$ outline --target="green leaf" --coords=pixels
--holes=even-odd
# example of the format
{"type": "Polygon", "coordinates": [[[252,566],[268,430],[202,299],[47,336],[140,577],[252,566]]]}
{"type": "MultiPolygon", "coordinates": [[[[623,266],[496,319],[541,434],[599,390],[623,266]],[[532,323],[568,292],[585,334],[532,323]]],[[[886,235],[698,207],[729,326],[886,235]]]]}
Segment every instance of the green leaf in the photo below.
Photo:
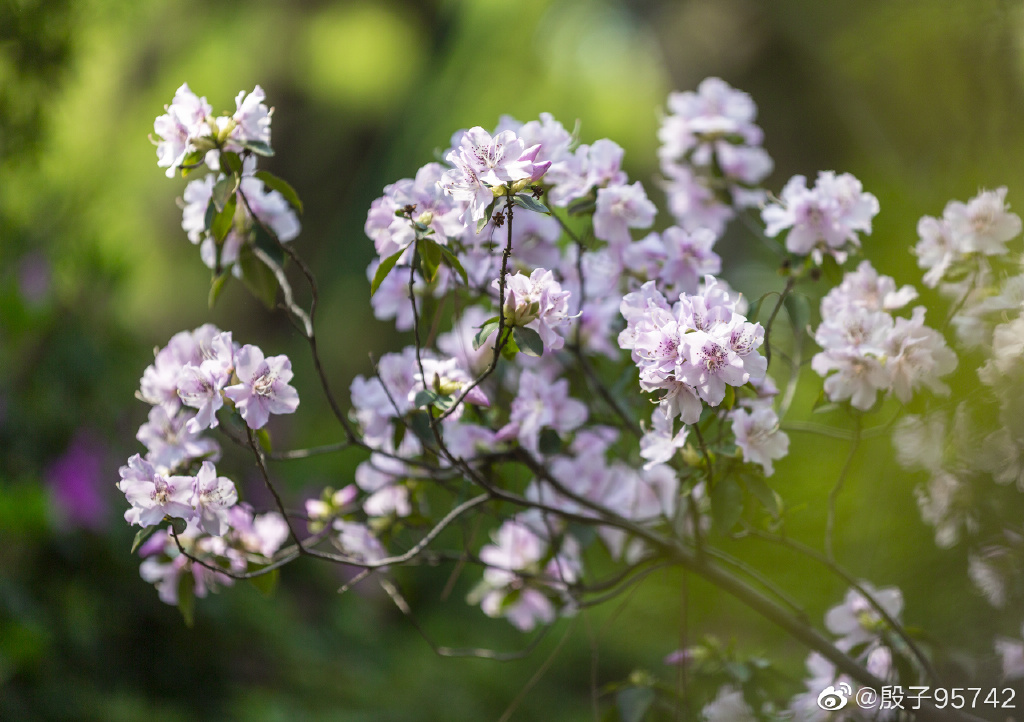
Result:
{"type": "Polygon", "coordinates": [[[224,208],[235,188],[235,180],[232,176],[227,176],[218,181],[214,186],[211,195],[211,200],[218,213],[223,211],[224,208]]]}
{"type": "Polygon", "coordinates": [[[220,155],[220,160],[222,167],[230,173],[237,175],[240,175],[242,171],[242,161],[238,154],[230,151],[222,151],[220,155]]]}
{"type": "Polygon", "coordinates": [[[190,628],[194,626],[194,576],[190,573],[183,573],[179,576],[178,583],[178,607],[184,619],[186,626],[190,628]]]}
{"type": "Polygon", "coordinates": [[[468,277],[467,273],[459,260],[451,250],[445,246],[438,244],[438,246],[447,265],[458,273],[465,285],[469,285],[468,277]]]}
{"type": "Polygon", "coordinates": [[[215,240],[218,244],[224,240],[232,227],[237,206],[237,194],[231,194],[225,203],[223,209],[218,212],[210,228],[211,233],[215,240]]]}
{"type": "Polygon", "coordinates": [[[192,172],[202,167],[206,155],[206,151],[193,151],[184,158],[180,167],[182,178],[186,177],[192,172]]]}
{"type": "Polygon", "coordinates": [[[770,296],[775,295],[776,292],[769,291],[763,294],[749,307],[747,317],[749,322],[755,322],[766,299],[770,296]]]}
{"type": "Polygon", "coordinates": [[[800,338],[805,333],[810,322],[810,305],[806,296],[801,293],[790,293],[786,298],[784,303],[787,313],[790,318],[793,330],[794,338],[800,338]]]}
{"type": "Polygon", "coordinates": [[[499,317],[496,316],[484,322],[475,336],[473,342],[474,350],[477,350],[486,343],[491,334],[495,332],[499,326],[499,317]]]}
{"type": "Polygon", "coordinates": [[[506,329],[504,336],[504,344],[501,350],[501,354],[503,358],[510,361],[515,359],[520,350],[513,335],[510,330],[506,329]]]}
{"type": "Polygon", "coordinates": [[[517,194],[513,199],[514,204],[525,209],[542,214],[551,215],[550,210],[542,203],[535,199],[532,195],[522,194],[517,194]]]}
{"type": "Polygon", "coordinates": [[[256,431],[255,435],[258,442],[263,451],[268,454],[272,452],[272,447],[270,433],[265,427],[256,431]]]}
{"type": "Polygon", "coordinates": [[[406,249],[402,249],[381,261],[375,274],[371,286],[371,298],[375,293],[383,281],[389,274],[397,262],[399,258],[406,249]]]}
{"type": "Polygon", "coordinates": [[[743,511],[743,496],[741,488],[734,478],[726,477],[717,481],[711,493],[711,509],[713,522],[715,530],[721,534],[727,534],[737,523],[743,511]]]}
{"type": "Polygon", "coordinates": [[[134,538],[130,553],[134,554],[144,541],[156,531],[158,527],[155,525],[140,529],[134,538]]]}
{"type": "Polygon", "coordinates": [[[186,520],[179,518],[169,518],[170,523],[171,527],[175,534],[180,535],[184,533],[187,527],[187,523],[186,520]]]}
{"type": "Polygon", "coordinates": [[[248,246],[243,246],[240,252],[238,262],[243,274],[243,281],[252,294],[258,299],[269,309],[275,308],[279,285],[276,277],[271,269],[254,255],[248,246]]]}
{"type": "Polygon", "coordinates": [[[540,434],[538,448],[542,454],[549,455],[560,453],[562,449],[562,439],[555,429],[544,427],[540,434]]]}
{"type": "Polygon", "coordinates": [[[280,576],[278,568],[273,571],[249,578],[250,583],[262,594],[267,597],[272,596],[278,584],[280,576]]]}
{"type": "Polygon", "coordinates": [[[437,401],[439,397],[437,393],[428,389],[424,389],[419,391],[418,391],[414,398],[414,407],[419,408],[427,407],[432,405],[437,401]]]}
{"type": "Polygon", "coordinates": [[[436,277],[438,269],[441,263],[442,255],[439,245],[432,240],[420,238],[417,242],[417,247],[420,252],[424,274],[424,278],[428,283],[432,283],[436,277]]]}
{"type": "Polygon", "coordinates": [[[208,301],[210,310],[214,307],[225,286],[230,274],[228,271],[223,271],[219,274],[215,274],[212,278],[208,301]]]}
{"type": "Polygon", "coordinates": [[[303,204],[294,188],[286,181],[265,170],[260,170],[255,173],[255,177],[261,180],[268,189],[276,191],[281,194],[290,205],[299,213],[303,214],[303,204]]]}
{"type": "Polygon", "coordinates": [[[567,206],[567,212],[572,216],[582,215],[594,212],[596,209],[596,200],[590,197],[586,197],[575,201],[567,206]]]}
{"type": "Polygon", "coordinates": [[[772,490],[761,476],[753,474],[743,474],[741,478],[744,485],[747,489],[765,508],[773,517],[778,518],[780,510],[780,500],[777,494],[772,490]]]}
{"type": "Polygon", "coordinates": [[[424,446],[431,449],[436,447],[436,440],[430,425],[430,417],[425,411],[415,411],[410,415],[409,422],[409,426],[420,440],[424,446]]]}
{"type": "Polygon", "coordinates": [[[534,330],[527,327],[517,326],[513,328],[512,335],[519,349],[525,354],[529,356],[538,357],[543,355],[544,349],[543,342],[539,334],[534,330]]]}
{"type": "Polygon", "coordinates": [[[747,683],[751,679],[752,673],[749,667],[745,664],[741,662],[732,661],[726,663],[726,670],[734,679],[742,685],[747,683]]]}
{"type": "Polygon", "coordinates": [[[263,251],[274,261],[283,268],[286,258],[285,252],[280,242],[260,224],[256,223],[253,228],[253,237],[254,245],[263,251]]]}
{"type": "Polygon", "coordinates": [[[823,276],[828,280],[831,285],[835,286],[841,283],[843,276],[843,270],[832,255],[826,255],[822,261],[821,268],[823,276]]]}
{"type": "Polygon", "coordinates": [[[206,231],[210,231],[218,214],[218,210],[215,205],[212,196],[207,206],[204,218],[204,228],[206,231]]]}
{"type": "Polygon", "coordinates": [[[246,149],[259,156],[270,157],[274,156],[274,152],[270,145],[264,142],[255,140],[247,140],[240,143],[246,149]]]}
{"type": "Polygon", "coordinates": [[[616,704],[621,722],[641,722],[656,699],[656,693],[650,687],[629,687],[618,692],[616,696],[616,704]]]}
{"type": "Polygon", "coordinates": [[[491,218],[497,199],[497,197],[488,204],[485,210],[483,217],[477,221],[476,233],[479,234],[491,218]]]}

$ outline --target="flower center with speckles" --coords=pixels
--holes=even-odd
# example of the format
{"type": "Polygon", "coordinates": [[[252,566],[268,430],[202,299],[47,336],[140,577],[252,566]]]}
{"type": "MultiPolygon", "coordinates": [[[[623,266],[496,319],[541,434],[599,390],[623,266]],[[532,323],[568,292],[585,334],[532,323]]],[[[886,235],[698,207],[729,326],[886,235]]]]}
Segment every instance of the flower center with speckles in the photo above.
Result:
{"type": "Polygon", "coordinates": [[[276,374],[269,371],[254,380],[252,385],[253,391],[256,395],[267,397],[272,395],[272,387],[277,378],[276,374]]]}
{"type": "Polygon", "coordinates": [[[700,352],[700,363],[709,371],[713,373],[725,365],[727,355],[725,349],[717,343],[712,342],[705,345],[700,352]]]}

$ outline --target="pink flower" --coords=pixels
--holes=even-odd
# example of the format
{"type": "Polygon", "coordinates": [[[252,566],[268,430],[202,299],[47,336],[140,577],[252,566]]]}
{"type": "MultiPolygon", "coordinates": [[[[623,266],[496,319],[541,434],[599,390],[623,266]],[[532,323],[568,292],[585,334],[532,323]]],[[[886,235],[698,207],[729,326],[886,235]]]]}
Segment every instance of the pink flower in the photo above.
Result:
{"type": "Polygon", "coordinates": [[[212,109],[205,97],[199,98],[189,88],[187,84],[183,84],[176,92],[172,104],[165,106],[166,114],[157,117],[154,123],[154,131],[159,140],[157,144],[158,166],[167,168],[166,175],[171,179],[188,154],[195,150],[194,142],[201,137],[212,133],[212,109]]]}
{"type": "Polygon", "coordinates": [[[743,455],[744,460],[761,465],[767,477],[773,474],[773,460],[785,457],[788,453],[789,437],[779,429],[779,421],[775,412],[770,407],[761,407],[749,412],[743,409],[736,409],[731,412],[732,428],[736,443],[743,455]]]}
{"type": "MultiPolygon", "coordinates": [[[[528,277],[521,273],[508,276],[506,280],[506,293],[504,311],[509,326],[525,326],[538,332],[546,350],[558,350],[564,346],[564,339],[554,330],[568,323],[568,300],[570,293],[563,290],[551,271],[538,267],[528,277]]],[[[495,288],[500,288],[497,278],[491,285],[495,288]]]]}
{"type": "Polygon", "coordinates": [[[594,236],[613,245],[624,245],[633,242],[628,228],[647,228],[653,223],[657,210],[653,203],[648,199],[641,183],[638,181],[631,185],[617,185],[599,189],[597,193],[596,209],[593,219],[594,236]]]}
{"type": "Polygon", "coordinates": [[[213,462],[204,461],[196,478],[195,487],[194,507],[199,515],[199,526],[204,532],[217,536],[224,535],[229,527],[229,518],[226,511],[238,502],[238,495],[233,482],[225,477],[218,477],[213,462]]]}
{"type": "Polygon", "coordinates": [[[523,371],[520,377],[517,398],[512,402],[509,424],[499,432],[499,440],[517,436],[521,444],[535,454],[539,453],[539,439],[542,428],[550,428],[560,433],[567,433],[577,428],[585,422],[588,414],[586,405],[569,396],[569,386],[566,378],[551,383],[541,375],[528,371],[523,371]]]}
{"type": "Polygon", "coordinates": [[[117,487],[124,493],[132,508],[125,512],[125,520],[130,524],[145,527],[156,525],[166,516],[189,520],[195,516],[192,501],[195,478],[187,476],[166,476],[153,465],[136,454],[128,460],[128,464],[119,470],[121,480],[117,487]]]}
{"type": "Polygon", "coordinates": [[[236,354],[235,372],[241,383],[224,388],[224,395],[233,401],[249,428],[254,429],[262,428],[267,422],[270,414],[289,414],[295,411],[299,403],[298,395],[295,389],[287,383],[293,376],[290,360],[283,355],[266,358],[260,348],[246,344],[236,354]]]}
{"type": "Polygon", "coordinates": [[[863,192],[860,181],[848,173],[837,175],[831,171],[824,171],[819,173],[814,189],[807,189],[805,176],[795,175],[783,189],[779,203],[768,204],[762,212],[767,235],[773,237],[786,229],[790,229],[786,237],[786,248],[792,253],[803,255],[812,254],[819,263],[823,253],[831,254],[840,262],[845,261],[846,253],[842,249],[848,244],[860,246],[858,232],[870,234],[872,219],[879,211],[878,201],[872,194],[863,192]]]}

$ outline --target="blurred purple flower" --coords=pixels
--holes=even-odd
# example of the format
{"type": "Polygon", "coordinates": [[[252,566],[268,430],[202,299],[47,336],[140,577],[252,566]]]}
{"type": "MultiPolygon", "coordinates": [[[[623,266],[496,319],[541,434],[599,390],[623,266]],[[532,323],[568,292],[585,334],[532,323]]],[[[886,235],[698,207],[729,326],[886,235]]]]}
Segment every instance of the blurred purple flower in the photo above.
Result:
{"type": "Polygon", "coordinates": [[[18,267],[18,283],[19,291],[24,301],[31,306],[39,306],[45,302],[50,292],[52,275],[50,263],[41,252],[32,252],[25,255],[21,260],[18,267]]]}
{"type": "Polygon", "coordinates": [[[51,464],[46,473],[46,481],[51,490],[60,523],[69,527],[77,527],[95,530],[104,527],[110,511],[109,501],[102,492],[103,463],[105,454],[102,446],[88,430],[78,430],[63,455],[51,464]]]}

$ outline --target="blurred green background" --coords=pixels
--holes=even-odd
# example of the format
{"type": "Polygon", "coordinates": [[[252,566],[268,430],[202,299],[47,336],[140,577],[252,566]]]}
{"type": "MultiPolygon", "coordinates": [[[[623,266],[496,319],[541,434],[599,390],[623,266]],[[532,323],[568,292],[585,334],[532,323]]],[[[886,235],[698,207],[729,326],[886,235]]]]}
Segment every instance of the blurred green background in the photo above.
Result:
{"type": "MultiPolygon", "coordinates": [[[[499,719],[566,633],[569,639],[542,679],[523,697],[513,719],[591,719],[591,674],[602,686],[643,667],[672,680],[660,661],[680,640],[680,578],[653,576],[623,611],[614,604],[558,625],[527,660],[507,663],[439,658],[380,593],[337,594],[338,574],[308,563],[290,566],[274,598],[242,586],[201,600],[192,630],[139,578],[115,471],[139,447],[133,436],[147,409],[132,396],[145,365],[173,333],[209,321],[294,360],[303,411],[274,430],[283,447],[338,440],[300,340],[279,314],[267,313],[235,283],[212,312],[207,309],[209,274],[180,229],[181,179],[165,179],[145,135],[183,81],[219,110],[259,82],[275,107],[271,170],[292,182],[307,205],[296,247],[317,271],[323,298],[320,328],[325,363],[337,390],[369,368],[369,355],[395,350],[407,341],[370,315],[365,268],[374,250],[361,231],[367,207],[387,182],[412,175],[457,128],[494,125],[503,112],[527,121],[548,110],[568,126],[580,118],[584,141],[609,136],[626,148],[626,168],[661,203],[655,183],[658,114],[670,89],[689,90],[711,74],[753,94],[776,170],[768,185],[777,192],[791,175],[827,169],[853,172],[882,203],[865,255],[900,283],[921,283],[910,248],[918,218],[989,187],[1010,186],[1009,202],[1024,209],[1023,5],[1008,1],[776,0],[605,0],[399,0],[366,2],[179,0],[0,0],[0,720],[476,720],[499,719]]],[[[965,579],[965,551],[938,552],[918,514],[911,489],[922,479],[898,471],[888,440],[865,443],[840,503],[838,556],[854,574],[882,585],[899,584],[908,598],[904,618],[993,665],[992,637],[1017,632],[1018,617],[994,615],[965,579]]],[[[844,442],[793,437],[793,452],[771,480],[792,508],[793,535],[819,546],[826,498],[847,450],[844,442]]],[[[440,643],[515,650],[527,641],[502,620],[489,620],[457,594],[442,602],[443,577],[426,570],[400,577],[423,625],[440,643]]],[[[806,651],[720,594],[691,580],[688,634],[713,633],[749,652],[770,650],[798,687],[806,651]]],[[[764,566],[803,600],[814,622],[846,592],[843,583],[780,551],[723,541],[729,551],[764,566]]],[[[769,258],[737,224],[720,246],[728,278],[751,298],[779,285],[769,258]]],[[[346,485],[361,456],[353,453],[276,468],[294,502],[325,485],[346,485]]],[[[227,461],[255,502],[262,501],[249,468],[229,453],[227,461]]],[[[817,390],[813,387],[793,409],[806,414],[817,390]]]]}

